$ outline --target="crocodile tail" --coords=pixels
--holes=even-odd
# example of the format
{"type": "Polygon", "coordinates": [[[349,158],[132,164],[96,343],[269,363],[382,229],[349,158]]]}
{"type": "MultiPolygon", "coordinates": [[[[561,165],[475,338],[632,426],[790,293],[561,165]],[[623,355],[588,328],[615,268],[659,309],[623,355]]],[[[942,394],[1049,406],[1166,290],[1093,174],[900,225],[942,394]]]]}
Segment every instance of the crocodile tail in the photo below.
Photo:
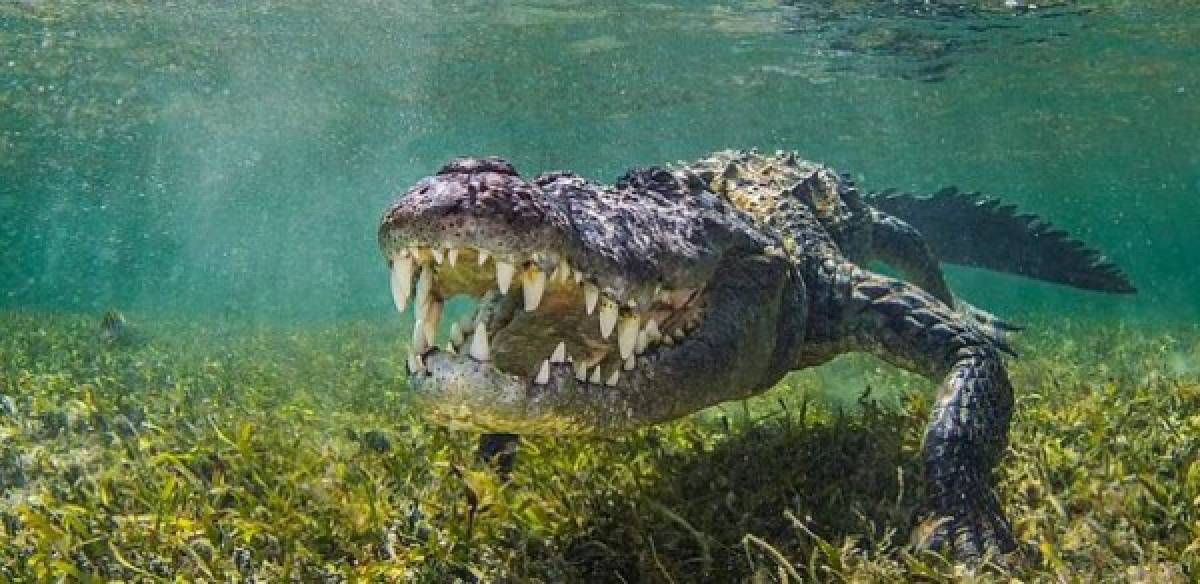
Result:
{"type": "Polygon", "coordinates": [[[1136,293],[1136,288],[1122,271],[1098,252],[1032,214],[1017,213],[1016,207],[976,193],[965,193],[951,187],[926,197],[891,190],[869,194],[865,202],[878,209],[907,221],[921,233],[941,261],[1011,273],[1088,290],[1127,294],[1136,293]]]}

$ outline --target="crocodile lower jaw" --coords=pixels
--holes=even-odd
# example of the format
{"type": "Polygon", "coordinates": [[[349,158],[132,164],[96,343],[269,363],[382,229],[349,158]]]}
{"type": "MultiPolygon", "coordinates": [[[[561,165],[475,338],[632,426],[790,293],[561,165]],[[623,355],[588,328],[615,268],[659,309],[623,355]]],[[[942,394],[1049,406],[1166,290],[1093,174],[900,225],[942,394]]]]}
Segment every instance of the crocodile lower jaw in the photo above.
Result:
{"type": "Polygon", "coordinates": [[[396,308],[402,312],[412,303],[415,319],[407,363],[411,375],[429,374],[424,360],[437,348],[436,343],[446,301],[461,294],[478,301],[478,306],[456,322],[450,323],[441,350],[468,365],[489,364],[499,372],[516,378],[538,387],[566,378],[581,384],[618,386],[624,373],[649,368],[663,352],[679,348],[703,319],[704,295],[696,290],[652,290],[618,299],[586,273],[572,269],[567,260],[550,253],[531,253],[524,257],[499,257],[479,247],[447,248],[433,246],[408,246],[390,252],[391,286],[396,308]]]}

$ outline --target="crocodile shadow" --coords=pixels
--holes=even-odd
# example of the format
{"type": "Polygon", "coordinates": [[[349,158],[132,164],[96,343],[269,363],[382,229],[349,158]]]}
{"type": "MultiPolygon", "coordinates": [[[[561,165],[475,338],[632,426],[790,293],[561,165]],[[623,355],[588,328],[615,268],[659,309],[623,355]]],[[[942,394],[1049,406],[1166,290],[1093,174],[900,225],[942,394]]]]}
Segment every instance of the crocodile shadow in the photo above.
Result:
{"type": "MultiPolygon", "coordinates": [[[[666,574],[692,581],[743,581],[760,567],[776,572],[772,548],[789,558],[809,558],[824,543],[839,548],[850,539],[860,552],[888,554],[907,542],[919,500],[919,447],[927,412],[919,398],[912,403],[916,412],[905,413],[880,407],[865,392],[855,413],[832,412],[829,416],[811,416],[806,402],[790,409],[781,401],[779,411],[741,427],[718,415],[721,438],[709,449],[698,445],[690,451],[656,449],[656,462],[662,470],[661,480],[647,486],[636,500],[614,505],[596,515],[567,548],[566,556],[580,582],[658,582],[666,574]]],[[[653,432],[646,439],[651,445],[658,440],[653,432]]]]}

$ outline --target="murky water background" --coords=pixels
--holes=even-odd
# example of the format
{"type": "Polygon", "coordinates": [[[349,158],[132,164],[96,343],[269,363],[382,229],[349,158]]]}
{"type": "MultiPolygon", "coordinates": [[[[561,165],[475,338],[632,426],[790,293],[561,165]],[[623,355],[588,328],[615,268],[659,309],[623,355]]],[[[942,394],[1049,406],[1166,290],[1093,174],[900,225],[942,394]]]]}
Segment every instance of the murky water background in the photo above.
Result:
{"type": "Polygon", "coordinates": [[[1100,1],[1015,10],[998,1],[956,2],[821,1],[722,3],[695,1],[671,3],[554,1],[491,2],[55,2],[0,2],[0,307],[157,312],[206,318],[290,321],[392,316],[384,268],[373,241],[378,214],[393,194],[457,154],[508,156],[526,174],[560,167],[611,180],[627,166],[694,158],[725,147],[793,148],[857,176],[865,187],[929,191],[948,185],[994,194],[1044,216],[1104,251],[1127,271],[1143,291],[1135,297],[1105,297],[973,270],[951,269],[952,283],[972,302],[1013,318],[1066,313],[1121,322],[1195,322],[1200,316],[1200,195],[1200,10],[1188,2],[1100,1]]]}

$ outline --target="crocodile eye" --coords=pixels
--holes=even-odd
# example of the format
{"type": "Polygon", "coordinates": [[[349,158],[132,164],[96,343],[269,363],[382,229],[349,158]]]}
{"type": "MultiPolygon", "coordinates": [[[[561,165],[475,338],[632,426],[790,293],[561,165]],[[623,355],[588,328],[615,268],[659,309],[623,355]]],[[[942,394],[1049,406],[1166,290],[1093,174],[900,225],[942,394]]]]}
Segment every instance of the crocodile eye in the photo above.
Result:
{"type": "Polygon", "coordinates": [[[680,180],[672,173],[660,167],[648,167],[646,168],[633,168],[626,172],[615,184],[616,189],[636,191],[648,191],[671,197],[681,197],[687,192],[680,180]]]}
{"type": "Polygon", "coordinates": [[[682,177],[685,185],[692,191],[708,190],[709,185],[708,181],[711,180],[711,176],[707,180],[701,175],[688,170],[682,173],[682,177]]]}

